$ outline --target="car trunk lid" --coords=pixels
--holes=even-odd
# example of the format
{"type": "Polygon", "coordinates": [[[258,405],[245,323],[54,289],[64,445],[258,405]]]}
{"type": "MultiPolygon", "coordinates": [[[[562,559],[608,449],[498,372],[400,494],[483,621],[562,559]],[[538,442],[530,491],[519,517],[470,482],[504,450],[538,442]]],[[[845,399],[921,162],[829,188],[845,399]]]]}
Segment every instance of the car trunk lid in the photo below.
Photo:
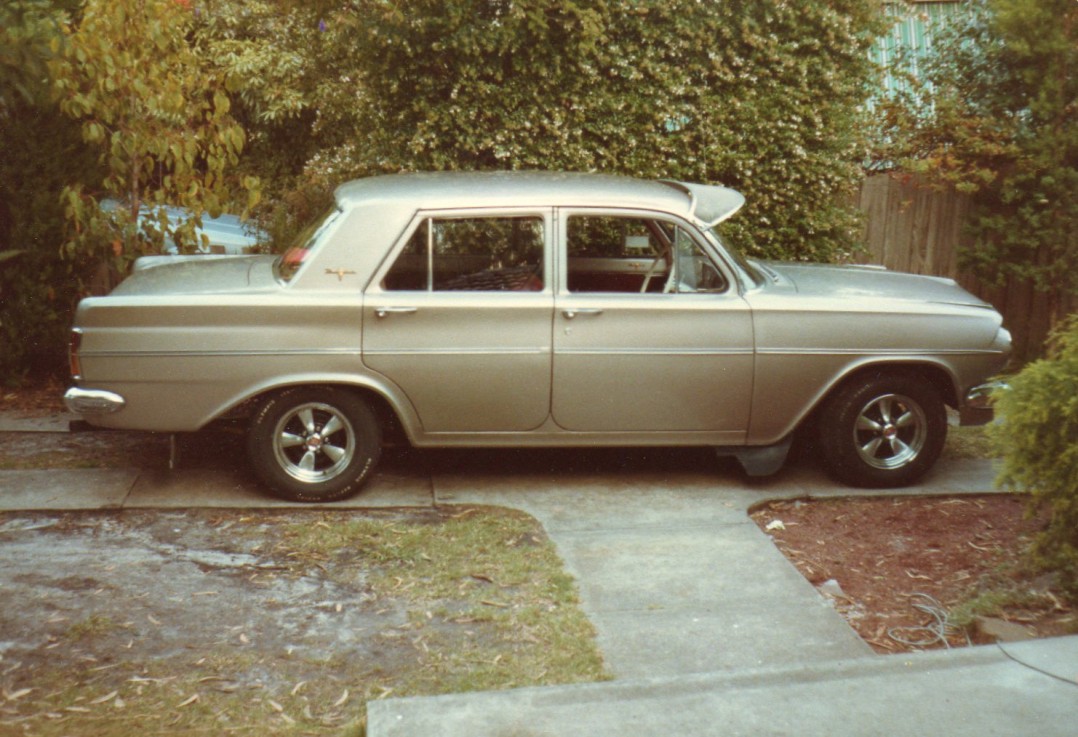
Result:
{"type": "Polygon", "coordinates": [[[194,256],[174,256],[146,257],[136,261],[134,272],[110,293],[120,296],[148,296],[157,295],[241,293],[270,291],[279,287],[273,275],[273,256],[217,256],[198,255],[194,256]]]}

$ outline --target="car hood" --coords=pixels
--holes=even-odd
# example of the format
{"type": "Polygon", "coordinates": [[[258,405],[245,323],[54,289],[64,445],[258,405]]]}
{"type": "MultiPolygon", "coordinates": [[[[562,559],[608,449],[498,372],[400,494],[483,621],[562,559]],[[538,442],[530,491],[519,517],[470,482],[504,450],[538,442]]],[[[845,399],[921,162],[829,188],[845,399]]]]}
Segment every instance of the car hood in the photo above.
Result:
{"type": "Polygon", "coordinates": [[[110,293],[117,296],[242,293],[270,291],[279,287],[273,275],[272,266],[275,256],[228,256],[222,257],[204,255],[144,257],[136,262],[134,272],[110,293]]]}
{"type": "Polygon", "coordinates": [[[782,262],[764,262],[765,270],[775,273],[789,281],[799,294],[844,298],[884,298],[990,308],[990,304],[973,295],[958,285],[953,279],[896,272],[873,266],[809,264],[782,262]]]}

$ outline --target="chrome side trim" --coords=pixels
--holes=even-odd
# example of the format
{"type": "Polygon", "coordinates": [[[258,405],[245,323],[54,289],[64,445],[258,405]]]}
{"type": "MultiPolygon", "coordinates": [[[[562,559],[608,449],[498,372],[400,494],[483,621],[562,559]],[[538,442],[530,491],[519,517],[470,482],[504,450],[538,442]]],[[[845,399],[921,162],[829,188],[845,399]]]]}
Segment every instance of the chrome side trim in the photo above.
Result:
{"type": "Polygon", "coordinates": [[[85,389],[77,387],[72,387],[64,394],[64,400],[67,407],[72,413],[82,415],[94,415],[114,413],[122,409],[126,403],[125,399],[118,394],[109,391],[85,389]]]}
{"type": "Polygon", "coordinates": [[[113,358],[122,357],[239,357],[264,356],[301,356],[348,355],[361,356],[361,350],[350,348],[315,350],[296,349],[292,350],[282,349],[275,349],[212,351],[208,350],[190,351],[106,351],[80,352],[80,356],[105,357],[113,358]]]}
{"type": "Polygon", "coordinates": [[[736,348],[727,349],[657,348],[595,348],[593,349],[565,349],[557,351],[557,355],[561,356],[572,355],[608,355],[641,356],[717,356],[742,355],[751,356],[755,352],[750,348],[746,349],[736,348]]]}
{"type": "Polygon", "coordinates": [[[763,355],[853,355],[876,356],[923,356],[946,355],[1000,355],[1007,351],[992,349],[905,348],[869,348],[758,348],[756,352],[763,355]]]}
{"type": "Polygon", "coordinates": [[[550,347],[526,348],[497,347],[499,348],[450,348],[440,349],[436,348],[422,349],[368,349],[362,352],[366,356],[442,356],[465,355],[475,356],[490,355],[550,355],[551,351],[550,347]]]}

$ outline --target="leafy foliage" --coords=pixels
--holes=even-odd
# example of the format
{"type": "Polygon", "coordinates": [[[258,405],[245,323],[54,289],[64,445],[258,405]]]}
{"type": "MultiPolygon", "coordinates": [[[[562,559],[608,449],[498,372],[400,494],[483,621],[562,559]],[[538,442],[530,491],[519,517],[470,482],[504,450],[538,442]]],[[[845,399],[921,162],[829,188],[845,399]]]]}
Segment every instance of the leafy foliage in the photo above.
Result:
{"type": "Polygon", "coordinates": [[[1029,364],[1010,381],[1011,389],[1000,393],[997,399],[997,409],[1004,420],[993,428],[993,439],[1004,460],[1000,481],[1010,488],[1031,493],[1033,506],[1047,505],[1051,513],[1049,525],[1035,540],[1033,554],[1039,563],[1058,572],[1061,583],[1071,595],[1078,597],[1078,316],[1071,316],[1056,334],[1056,341],[1048,358],[1029,364]]]}
{"type": "Polygon", "coordinates": [[[204,210],[217,216],[241,188],[251,193],[250,205],[257,199],[257,182],[249,178],[241,183],[230,179],[230,169],[237,164],[245,141],[245,132],[230,115],[231,102],[224,78],[213,73],[188,38],[194,19],[188,4],[167,0],[87,0],[78,26],[68,25],[62,54],[51,66],[61,111],[82,123],[83,138],[98,150],[107,172],[99,188],[121,206],[102,210],[95,193],[77,185],[65,188],[66,213],[75,230],[64,250],[69,257],[101,257],[122,275],[131,261],[140,255],[161,250],[167,236],[190,247],[204,210]],[[193,216],[176,228],[170,224],[164,208],[167,204],[189,209],[193,216]]]}
{"type": "Polygon", "coordinates": [[[1028,279],[1053,301],[1053,322],[1062,317],[1059,307],[1065,294],[1078,294],[1078,160],[1078,80],[1073,71],[1078,63],[1078,7],[1070,0],[968,0],[963,22],[939,32],[920,78],[911,80],[905,92],[883,107],[884,142],[875,156],[973,195],[972,245],[963,253],[964,263],[983,278],[1000,282],[1011,274],[1028,279]]]}
{"type": "Polygon", "coordinates": [[[58,247],[63,237],[63,210],[57,194],[67,183],[100,176],[95,160],[83,144],[77,126],[56,112],[52,103],[47,66],[68,15],[63,6],[75,3],[52,3],[41,0],[14,0],[0,4],[0,142],[0,228],[0,379],[7,383],[18,382],[26,375],[48,373],[62,366],[68,323],[79,294],[70,277],[70,266],[58,259],[58,247]]]}
{"type": "Polygon", "coordinates": [[[240,14],[228,3],[217,3],[210,24],[215,35],[228,28],[227,53],[210,53],[234,70],[250,64],[275,82],[274,95],[260,82],[240,91],[255,141],[285,134],[292,143],[281,154],[308,153],[303,172],[289,194],[290,204],[314,210],[336,184],[353,177],[400,170],[515,169],[587,170],[722,183],[745,191],[750,205],[729,227],[743,248],[758,255],[823,260],[844,257],[854,247],[855,213],[842,199],[857,183],[865,149],[862,104],[874,74],[866,53],[878,20],[878,5],[867,0],[701,3],[690,0],[520,0],[418,0],[404,5],[355,0],[345,6],[286,4],[285,37],[267,20],[262,3],[240,14]]]}

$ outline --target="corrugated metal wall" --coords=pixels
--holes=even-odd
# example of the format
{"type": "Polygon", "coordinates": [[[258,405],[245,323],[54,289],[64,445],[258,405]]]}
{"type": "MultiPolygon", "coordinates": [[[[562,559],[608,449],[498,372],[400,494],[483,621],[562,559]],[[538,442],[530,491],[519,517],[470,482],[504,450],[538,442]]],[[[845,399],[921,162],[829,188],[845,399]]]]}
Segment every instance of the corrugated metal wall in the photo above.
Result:
{"type": "Polygon", "coordinates": [[[905,87],[903,80],[889,71],[898,60],[904,60],[901,65],[907,71],[917,75],[920,62],[931,47],[933,31],[948,23],[963,11],[963,3],[951,0],[946,2],[883,2],[885,14],[893,21],[890,30],[878,39],[870,51],[870,58],[885,70],[882,86],[885,96],[901,90],[905,87]]]}

